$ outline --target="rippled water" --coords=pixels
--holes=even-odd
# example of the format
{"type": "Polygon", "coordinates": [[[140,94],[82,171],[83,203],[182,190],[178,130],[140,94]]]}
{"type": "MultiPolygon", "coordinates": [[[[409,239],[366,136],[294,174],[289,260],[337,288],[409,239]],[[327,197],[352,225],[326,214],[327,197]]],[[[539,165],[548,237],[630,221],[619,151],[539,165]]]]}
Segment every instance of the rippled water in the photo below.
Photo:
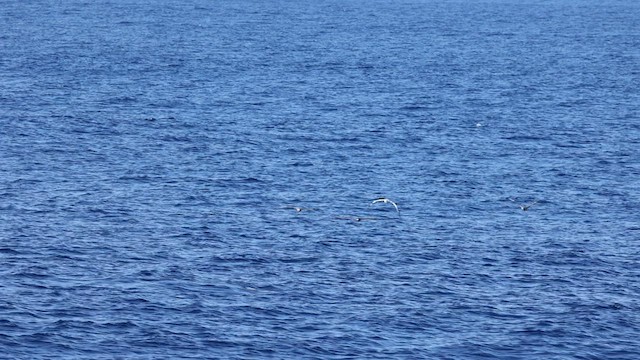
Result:
{"type": "Polygon", "coordinates": [[[388,359],[393,358],[472,359],[631,359],[640,358],[640,215],[640,5],[632,1],[359,1],[140,1],[72,2],[4,1],[0,14],[0,349],[7,359],[192,358],[388,359]],[[399,214],[390,204],[370,203],[382,195],[398,202],[399,214]],[[518,206],[538,201],[525,212],[518,206]]]}

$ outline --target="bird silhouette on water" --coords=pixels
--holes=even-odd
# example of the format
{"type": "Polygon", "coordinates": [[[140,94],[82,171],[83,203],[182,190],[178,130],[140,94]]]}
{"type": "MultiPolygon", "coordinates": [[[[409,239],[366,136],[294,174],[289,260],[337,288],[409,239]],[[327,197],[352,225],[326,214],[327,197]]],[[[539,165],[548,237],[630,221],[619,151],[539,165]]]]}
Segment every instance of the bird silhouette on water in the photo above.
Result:
{"type": "MultiPolygon", "coordinates": [[[[539,202],[539,200],[535,200],[529,203],[520,204],[519,207],[520,209],[524,211],[528,211],[531,207],[539,202]]],[[[514,202],[518,201],[518,199],[514,197],[508,197],[507,199],[512,202],[514,202]]]]}
{"type": "Polygon", "coordinates": [[[521,204],[520,207],[523,211],[528,211],[530,207],[538,203],[538,200],[536,200],[528,204],[521,204]]]}
{"type": "Polygon", "coordinates": [[[334,218],[341,220],[349,220],[359,222],[364,221],[368,221],[379,220],[379,218],[375,217],[370,217],[352,216],[348,216],[344,215],[346,216],[337,216],[334,218]]]}

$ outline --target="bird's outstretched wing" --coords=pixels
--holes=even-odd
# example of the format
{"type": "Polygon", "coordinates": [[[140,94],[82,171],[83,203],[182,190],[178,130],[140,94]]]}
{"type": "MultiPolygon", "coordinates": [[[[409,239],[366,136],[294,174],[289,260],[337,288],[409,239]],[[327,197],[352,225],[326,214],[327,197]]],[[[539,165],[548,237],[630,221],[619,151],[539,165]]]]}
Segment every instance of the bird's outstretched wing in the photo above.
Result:
{"type": "Polygon", "coordinates": [[[397,212],[399,212],[399,209],[396,203],[393,201],[387,198],[380,198],[373,200],[371,204],[374,204],[380,202],[385,203],[389,203],[393,205],[397,212]]]}

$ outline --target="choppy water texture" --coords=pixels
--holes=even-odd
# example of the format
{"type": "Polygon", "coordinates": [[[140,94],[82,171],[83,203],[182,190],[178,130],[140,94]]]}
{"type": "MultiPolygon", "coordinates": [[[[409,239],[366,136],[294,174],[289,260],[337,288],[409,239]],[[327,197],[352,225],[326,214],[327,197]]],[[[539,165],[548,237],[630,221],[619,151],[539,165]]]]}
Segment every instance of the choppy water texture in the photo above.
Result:
{"type": "Polygon", "coordinates": [[[0,13],[0,351],[6,359],[195,358],[360,359],[640,359],[640,53],[640,3],[633,1],[431,1],[427,0],[213,1],[4,1],[0,13]],[[369,204],[380,195],[397,201],[400,214],[389,204],[369,204]],[[527,212],[518,206],[538,200],[527,212]]]}

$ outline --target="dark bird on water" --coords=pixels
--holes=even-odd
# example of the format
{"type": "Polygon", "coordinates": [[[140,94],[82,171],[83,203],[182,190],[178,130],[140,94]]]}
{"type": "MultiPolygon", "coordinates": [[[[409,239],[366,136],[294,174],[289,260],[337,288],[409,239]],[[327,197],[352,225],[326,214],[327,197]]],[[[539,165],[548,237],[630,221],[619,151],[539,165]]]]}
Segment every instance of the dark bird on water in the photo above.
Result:
{"type": "Polygon", "coordinates": [[[350,216],[337,216],[334,218],[342,220],[350,220],[358,222],[363,221],[373,220],[377,220],[380,218],[372,217],[368,217],[350,216]]]}
{"type": "Polygon", "coordinates": [[[306,208],[295,206],[287,206],[286,209],[292,209],[296,211],[297,212],[309,211],[313,211],[317,209],[313,208],[306,208]]]}

